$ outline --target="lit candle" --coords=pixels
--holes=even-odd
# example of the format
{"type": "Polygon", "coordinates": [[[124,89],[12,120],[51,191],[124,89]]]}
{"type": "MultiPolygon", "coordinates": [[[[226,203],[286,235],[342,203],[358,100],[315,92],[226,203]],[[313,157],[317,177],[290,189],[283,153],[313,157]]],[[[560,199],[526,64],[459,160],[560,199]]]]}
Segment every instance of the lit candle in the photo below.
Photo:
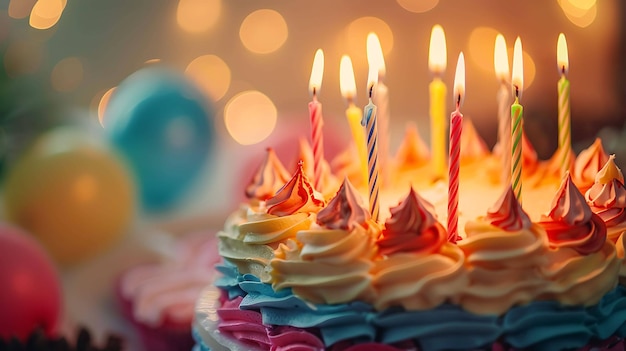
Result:
{"type": "Polygon", "coordinates": [[[511,132],[512,138],[512,147],[511,151],[512,159],[511,178],[513,191],[516,196],[518,201],[522,204],[522,181],[521,177],[522,169],[522,144],[523,122],[523,106],[519,103],[523,89],[523,54],[521,41],[519,37],[515,40],[514,48],[514,52],[512,68],[512,84],[515,100],[511,107],[511,118],[512,128],[511,132]]]}
{"type": "Polygon", "coordinates": [[[570,83],[566,76],[568,72],[569,64],[567,44],[564,34],[560,32],[557,43],[557,65],[561,77],[557,84],[558,92],[558,143],[560,154],[560,158],[561,174],[564,175],[570,169],[571,139],[571,128],[570,105],[570,83]]]}
{"type": "Polygon", "coordinates": [[[500,149],[502,165],[501,183],[509,186],[511,177],[511,121],[510,114],[511,96],[509,82],[510,73],[508,57],[505,39],[501,34],[498,34],[495,41],[494,58],[494,65],[496,76],[500,83],[500,87],[497,94],[498,116],[498,144],[500,149]]]}
{"type": "Polygon", "coordinates": [[[365,136],[365,132],[361,125],[362,113],[360,109],[355,106],[354,101],[356,94],[356,86],[352,62],[348,55],[343,55],[340,62],[340,88],[342,96],[346,99],[348,106],[346,114],[355,144],[358,152],[361,168],[361,172],[364,182],[368,179],[367,164],[367,157],[365,136]]]}
{"type": "Polygon", "coordinates": [[[444,177],[446,165],[446,120],[446,109],[445,105],[446,87],[441,78],[447,63],[447,53],[444,30],[440,25],[435,25],[432,29],[430,40],[429,53],[429,68],[434,77],[429,86],[430,96],[431,147],[433,168],[435,179],[440,179],[444,177]]]}
{"type": "Polygon", "coordinates": [[[314,161],[314,186],[318,191],[321,190],[323,153],[323,134],[322,129],[323,125],[322,106],[317,99],[322,81],[324,66],[324,55],[322,50],[318,49],[315,55],[309,83],[309,90],[312,95],[312,100],[308,105],[311,124],[312,142],[314,161]]]}
{"type": "Polygon", "coordinates": [[[369,33],[367,39],[367,49],[368,65],[376,67],[378,74],[378,81],[376,85],[376,90],[373,96],[374,103],[377,107],[378,138],[379,160],[380,166],[382,170],[382,180],[384,181],[390,177],[385,176],[388,172],[388,167],[386,167],[389,150],[388,134],[389,116],[388,90],[384,82],[386,71],[385,63],[381,45],[378,36],[374,33],[369,33]]]}
{"type": "Polygon", "coordinates": [[[460,112],[460,107],[463,101],[465,93],[465,66],[463,53],[461,52],[458,58],[454,82],[453,97],[455,102],[456,110],[451,114],[450,121],[450,130],[449,171],[448,212],[448,241],[455,243],[459,239],[458,234],[458,206],[459,196],[458,192],[459,182],[460,150],[460,145],[463,121],[463,116],[460,112]]]}
{"type": "Polygon", "coordinates": [[[377,107],[373,104],[372,97],[377,82],[378,72],[370,66],[368,77],[367,87],[369,94],[369,102],[364,108],[363,118],[361,121],[362,126],[365,126],[367,142],[368,164],[368,179],[369,201],[369,208],[372,219],[378,221],[379,211],[379,173],[378,154],[377,115],[377,107]]]}

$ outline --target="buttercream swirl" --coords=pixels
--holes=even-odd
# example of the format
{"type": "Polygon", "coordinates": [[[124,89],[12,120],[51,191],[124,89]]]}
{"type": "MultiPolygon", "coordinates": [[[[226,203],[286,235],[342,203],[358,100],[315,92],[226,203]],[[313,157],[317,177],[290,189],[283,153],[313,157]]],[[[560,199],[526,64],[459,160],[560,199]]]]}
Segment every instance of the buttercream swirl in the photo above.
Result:
{"type": "Polygon", "coordinates": [[[361,198],[348,179],[349,178],[345,178],[335,197],[328,203],[326,207],[317,214],[317,223],[322,226],[331,229],[340,229],[350,231],[357,225],[367,227],[367,221],[370,217],[369,212],[363,206],[361,198]]]}
{"type": "MultiPolygon", "coordinates": [[[[301,160],[303,163],[304,174],[310,179],[314,179],[314,157],[312,148],[309,142],[306,138],[299,138],[299,145],[297,154],[295,158],[292,162],[292,168],[298,169],[301,160]]],[[[334,191],[336,188],[337,180],[331,172],[331,168],[326,159],[322,159],[321,166],[321,183],[322,189],[314,189],[318,191],[323,192],[324,198],[332,194],[328,194],[327,191],[334,191]]]]}
{"type": "Polygon", "coordinates": [[[220,319],[218,326],[220,331],[231,335],[238,340],[252,344],[263,349],[269,349],[270,343],[266,328],[262,322],[262,316],[258,311],[248,310],[241,310],[239,306],[243,298],[237,297],[231,300],[225,301],[221,307],[216,311],[220,319]]]}
{"type": "Polygon", "coordinates": [[[591,209],[587,204],[584,197],[573,183],[570,175],[568,172],[563,181],[552,202],[552,208],[547,217],[540,223],[544,228],[548,234],[549,242],[551,247],[569,247],[574,249],[580,254],[584,255],[592,253],[601,249],[606,239],[606,226],[600,217],[593,213],[591,209]]]}
{"type": "Polygon", "coordinates": [[[385,222],[385,228],[377,242],[381,254],[387,255],[402,251],[409,252],[432,252],[438,250],[445,241],[447,236],[444,227],[435,219],[434,208],[430,203],[419,196],[411,186],[409,193],[397,206],[390,209],[391,215],[385,222]]]}
{"type": "Polygon", "coordinates": [[[305,213],[318,212],[324,205],[324,201],[317,198],[312,187],[303,171],[303,163],[300,162],[296,171],[292,178],[272,197],[265,202],[268,208],[267,212],[272,215],[281,216],[291,215],[300,212],[307,212],[305,213]]]}
{"type": "Polygon", "coordinates": [[[245,190],[245,193],[248,198],[263,201],[273,196],[290,178],[289,174],[274,152],[273,148],[267,148],[266,156],[263,162],[259,167],[245,190]]]}
{"type": "Polygon", "coordinates": [[[410,122],[407,126],[403,140],[397,151],[395,158],[397,166],[400,170],[399,171],[419,168],[427,163],[430,158],[430,153],[427,146],[419,134],[416,124],[410,122]]]}
{"type": "Polygon", "coordinates": [[[626,229],[626,189],[623,184],[624,179],[621,172],[614,162],[615,156],[611,155],[609,159],[602,169],[597,173],[595,184],[586,192],[585,197],[592,210],[601,217],[607,226],[608,238],[615,243],[618,238],[626,229]]]}
{"type": "Polygon", "coordinates": [[[532,224],[528,215],[524,212],[511,187],[507,187],[507,189],[493,206],[489,209],[485,220],[494,225],[506,231],[515,231],[530,228],[532,224]]]}
{"type": "Polygon", "coordinates": [[[594,184],[596,175],[598,172],[605,164],[608,160],[608,156],[603,149],[601,138],[596,138],[593,144],[588,148],[582,151],[575,160],[573,174],[572,174],[574,183],[578,186],[581,192],[585,192],[594,184]]]}
{"type": "Polygon", "coordinates": [[[270,344],[270,351],[322,351],[326,349],[322,341],[315,335],[305,330],[288,326],[269,327],[267,332],[270,344]]]}
{"type": "Polygon", "coordinates": [[[546,280],[539,274],[539,268],[545,264],[545,254],[547,246],[546,232],[536,224],[513,231],[503,229],[492,224],[483,218],[468,222],[465,227],[466,238],[456,243],[466,256],[465,262],[469,273],[469,287],[460,292],[458,302],[465,309],[478,314],[491,314],[498,315],[503,313],[513,306],[530,302],[541,293],[546,280]]]}
{"type": "Polygon", "coordinates": [[[373,259],[377,253],[374,238],[380,234],[377,224],[371,222],[366,227],[356,224],[351,231],[339,229],[314,228],[297,232],[296,241],[291,240],[284,244],[279,246],[275,253],[275,258],[271,261],[273,284],[275,291],[290,287],[296,295],[312,302],[332,304],[358,300],[367,301],[372,300],[373,290],[369,272],[371,268],[373,259]]]}
{"type": "Polygon", "coordinates": [[[216,244],[214,236],[203,233],[189,236],[174,246],[172,258],[159,263],[148,264],[135,267],[125,273],[120,279],[120,292],[123,297],[131,301],[133,318],[149,326],[160,326],[166,321],[181,324],[188,324],[192,320],[196,298],[200,293],[212,280],[213,265],[219,261],[219,257],[215,249],[216,244]]]}
{"type": "Polygon", "coordinates": [[[470,118],[463,118],[463,132],[461,135],[460,157],[462,162],[470,162],[482,159],[489,154],[489,150],[484,140],[480,136],[470,118]]]}

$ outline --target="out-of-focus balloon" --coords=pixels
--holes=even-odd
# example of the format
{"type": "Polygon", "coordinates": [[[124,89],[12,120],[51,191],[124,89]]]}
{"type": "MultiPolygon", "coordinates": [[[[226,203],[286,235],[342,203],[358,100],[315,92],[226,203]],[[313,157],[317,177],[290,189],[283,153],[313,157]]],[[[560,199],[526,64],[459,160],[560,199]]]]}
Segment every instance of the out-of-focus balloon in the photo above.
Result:
{"type": "Polygon", "coordinates": [[[214,142],[213,119],[214,112],[210,103],[206,101],[201,92],[181,74],[159,67],[148,67],[133,74],[120,84],[112,96],[104,116],[104,127],[113,143],[128,160],[136,178],[143,207],[149,211],[168,209],[180,199],[200,174],[209,157],[214,142]]]}
{"type": "Polygon", "coordinates": [[[60,320],[61,302],[61,290],[56,271],[49,257],[41,246],[30,236],[18,229],[0,222],[0,339],[15,336],[24,341],[35,328],[41,328],[48,334],[55,333],[60,320]]]}
{"type": "Polygon", "coordinates": [[[121,161],[94,138],[84,131],[62,128],[45,133],[26,154],[16,163],[7,176],[4,186],[6,211],[8,219],[29,231],[38,238],[56,260],[62,264],[72,264],[92,256],[111,246],[129,228],[135,212],[135,191],[131,176],[121,161]]]}

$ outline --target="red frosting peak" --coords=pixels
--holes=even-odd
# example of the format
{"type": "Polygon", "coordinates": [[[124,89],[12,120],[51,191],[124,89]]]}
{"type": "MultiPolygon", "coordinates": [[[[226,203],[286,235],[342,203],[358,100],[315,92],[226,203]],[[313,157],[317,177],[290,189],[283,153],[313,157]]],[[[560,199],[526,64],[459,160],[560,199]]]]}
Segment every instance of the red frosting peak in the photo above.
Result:
{"type": "Polygon", "coordinates": [[[316,198],[312,187],[303,171],[303,164],[300,162],[296,171],[291,180],[278,191],[275,196],[267,200],[268,213],[277,216],[285,216],[302,212],[316,212],[324,206],[324,201],[316,198]]]}
{"type": "Polygon", "coordinates": [[[551,210],[545,220],[539,223],[546,229],[551,246],[558,247],[570,247],[584,255],[592,253],[601,249],[606,239],[607,230],[604,222],[598,215],[594,214],[589,206],[586,202],[584,197],[572,182],[572,179],[568,171],[553,201],[551,210]]]}
{"type": "Polygon", "coordinates": [[[508,187],[495,204],[488,211],[486,218],[487,221],[496,226],[506,231],[516,231],[530,228],[532,223],[528,215],[524,212],[511,187],[508,187]]]}
{"type": "Polygon", "coordinates": [[[358,193],[347,178],[345,178],[335,197],[331,200],[325,208],[318,213],[316,222],[320,225],[330,229],[340,229],[350,231],[358,224],[367,228],[366,220],[370,218],[369,212],[363,207],[361,199],[358,193]]]}
{"type": "Polygon", "coordinates": [[[594,184],[597,173],[601,170],[608,160],[609,158],[605,152],[602,145],[601,139],[596,138],[595,142],[588,148],[582,151],[576,159],[574,166],[573,178],[576,185],[583,191],[585,191],[594,184]]]}
{"type": "Polygon", "coordinates": [[[396,206],[390,209],[391,217],[386,221],[382,236],[378,241],[379,248],[381,253],[387,255],[397,252],[431,252],[435,251],[445,242],[447,237],[446,232],[442,225],[436,219],[434,214],[434,207],[427,201],[422,198],[411,188],[407,197],[396,206]]]}
{"type": "Polygon", "coordinates": [[[268,148],[266,156],[263,162],[259,167],[257,171],[244,192],[249,199],[266,200],[274,195],[289,179],[289,174],[280,161],[272,148],[268,148]]]}

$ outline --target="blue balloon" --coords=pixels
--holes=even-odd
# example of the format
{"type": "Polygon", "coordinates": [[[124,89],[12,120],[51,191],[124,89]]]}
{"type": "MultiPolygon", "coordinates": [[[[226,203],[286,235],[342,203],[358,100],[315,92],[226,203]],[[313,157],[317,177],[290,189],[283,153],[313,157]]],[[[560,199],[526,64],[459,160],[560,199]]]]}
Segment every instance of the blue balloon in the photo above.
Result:
{"type": "Polygon", "coordinates": [[[181,74],[161,67],[150,67],[136,72],[124,80],[117,88],[112,96],[104,117],[105,128],[112,143],[126,158],[135,176],[142,205],[148,211],[166,210],[179,201],[201,173],[209,159],[214,144],[213,109],[212,105],[196,87],[181,74]]]}

